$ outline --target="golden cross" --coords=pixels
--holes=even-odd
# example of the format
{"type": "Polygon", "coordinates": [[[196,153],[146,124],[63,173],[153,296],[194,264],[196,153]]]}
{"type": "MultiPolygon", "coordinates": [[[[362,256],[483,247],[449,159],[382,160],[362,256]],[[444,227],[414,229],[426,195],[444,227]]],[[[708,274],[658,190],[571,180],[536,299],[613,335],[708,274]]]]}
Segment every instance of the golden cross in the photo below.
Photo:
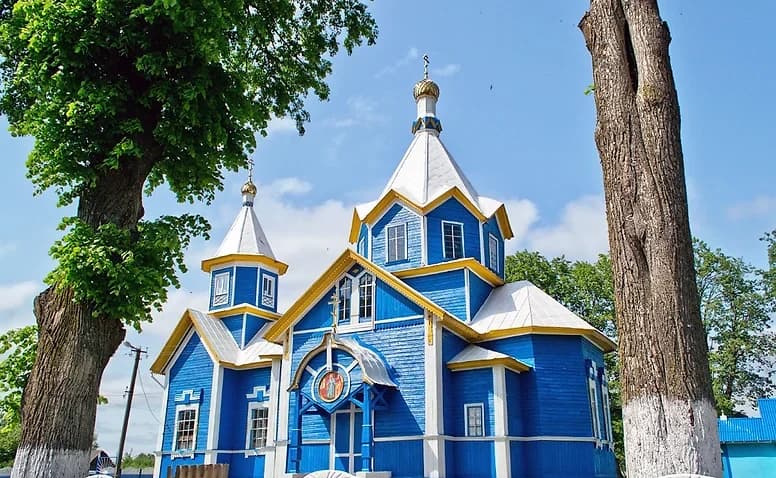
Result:
{"type": "Polygon", "coordinates": [[[428,69],[429,65],[429,58],[427,54],[424,54],[423,58],[424,62],[424,79],[428,79],[429,73],[428,69]]]}
{"type": "Polygon", "coordinates": [[[247,159],[249,177],[248,175],[248,182],[252,182],[252,176],[255,162],[250,158],[247,159]]]}
{"type": "Polygon", "coordinates": [[[331,299],[328,304],[332,305],[331,318],[332,316],[332,323],[331,327],[332,329],[332,333],[336,335],[337,324],[338,306],[340,301],[337,293],[335,288],[333,295],[332,293],[331,299]]]}

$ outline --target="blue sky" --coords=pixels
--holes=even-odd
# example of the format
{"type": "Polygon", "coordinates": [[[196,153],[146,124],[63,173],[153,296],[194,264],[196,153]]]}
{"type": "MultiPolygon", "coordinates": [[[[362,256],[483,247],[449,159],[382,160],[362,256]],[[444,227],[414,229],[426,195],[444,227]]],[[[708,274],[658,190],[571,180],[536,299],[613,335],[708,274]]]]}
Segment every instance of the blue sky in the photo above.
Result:
{"type": "MultiPolygon", "coordinates": [[[[442,139],[479,192],[506,202],[517,237],[508,247],[513,250],[527,248],[575,259],[590,259],[607,249],[601,173],[593,138],[595,115],[593,97],[582,94],[591,81],[590,59],[577,24],[587,5],[583,0],[556,2],[459,2],[395,0],[370,4],[381,30],[377,45],[335,58],[329,102],[307,101],[312,120],[304,137],[297,136],[290,121],[276,119],[254,155],[259,192],[257,211],[277,256],[291,267],[279,284],[280,304],[289,304],[344,247],[353,204],[376,199],[411,140],[410,126],[416,112],[410,90],[422,74],[422,54],[430,54],[431,76],[442,89],[437,111],[444,126],[442,139]]],[[[776,136],[773,52],[776,48],[770,22],[776,15],[776,3],[760,0],[735,9],[728,1],[662,2],[662,13],[672,32],[671,54],[682,114],[682,131],[693,235],[758,265],[766,263],[760,235],[776,227],[776,136]]],[[[71,211],[56,208],[53,193],[32,197],[32,186],[25,178],[24,162],[33,142],[28,138],[10,138],[5,119],[0,117],[0,156],[6,169],[0,179],[0,202],[5,205],[4,226],[0,233],[0,331],[32,322],[31,303],[52,263],[46,252],[57,235],[58,220],[71,211]]],[[[171,292],[167,306],[141,334],[129,333],[129,340],[155,354],[186,307],[204,307],[207,282],[197,263],[214,252],[240,205],[239,188],[246,174],[228,175],[225,188],[212,205],[178,205],[163,189],[145,201],[147,216],[183,211],[200,213],[212,221],[212,242],[196,241],[187,254],[190,272],[183,277],[183,288],[171,292]]],[[[124,402],[121,393],[128,382],[131,358],[117,353],[104,375],[102,390],[111,404],[99,407],[97,429],[99,443],[115,453],[124,402]]],[[[161,391],[146,372],[151,360],[142,361],[145,396],[137,390],[127,444],[134,453],[154,450],[161,391]]]]}

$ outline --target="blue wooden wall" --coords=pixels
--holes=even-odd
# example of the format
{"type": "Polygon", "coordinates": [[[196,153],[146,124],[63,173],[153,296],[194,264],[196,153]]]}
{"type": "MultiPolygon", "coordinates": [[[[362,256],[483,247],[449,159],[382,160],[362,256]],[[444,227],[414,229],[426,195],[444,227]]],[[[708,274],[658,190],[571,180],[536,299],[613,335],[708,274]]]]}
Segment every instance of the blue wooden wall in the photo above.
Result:
{"type": "Polygon", "coordinates": [[[524,375],[531,374],[531,371],[520,374],[507,370],[505,372],[505,383],[507,395],[507,433],[511,436],[524,436],[522,411],[523,409],[521,389],[521,385],[524,375]]]}
{"type": "Polygon", "coordinates": [[[451,402],[450,407],[451,412],[449,417],[445,415],[445,434],[452,436],[461,437],[466,435],[465,425],[464,404],[477,403],[483,403],[484,436],[493,436],[495,423],[493,406],[493,368],[486,368],[453,372],[453,386],[445,389],[444,398],[445,402],[451,402]]]}
{"type": "Polygon", "coordinates": [[[492,478],[496,476],[495,465],[494,445],[493,441],[445,441],[445,447],[446,469],[446,476],[450,478],[492,478]]]}
{"type": "Polygon", "coordinates": [[[238,347],[242,347],[243,333],[243,323],[244,323],[242,314],[237,314],[239,315],[234,315],[225,317],[221,319],[222,322],[230,332],[234,340],[238,347]]]}
{"type": "Polygon", "coordinates": [[[476,274],[472,272],[469,272],[469,292],[470,318],[473,319],[490,294],[493,289],[488,283],[483,280],[476,274]]]}
{"type": "Polygon", "coordinates": [[[728,478],[769,477],[776,476],[776,443],[726,443],[722,445],[723,451],[723,477],[728,478]]]}
{"type": "Polygon", "coordinates": [[[407,284],[461,320],[466,322],[466,292],[465,285],[464,270],[460,269],[430,275],[414,277],[409,277],[404,279],[407,284]]]}
{"type": "Polygon", "coordinates": [[[444,433],[451,436],[451,430],[455,429],[454,422],[457,416],[462,413],[458,406],[458,401],[454,399],[452,392],[456,384],[456,379],[455,375],[462,372],[453,372],[445,365],[469,344],[466,341],[449,331],[443,329],[442,336],[442,359],[443,363],[442,372],[443,392],[444,433]]]}
{"type": "Polygon", "coordinates": [[[234,303],[235,305],[244,303],[256,306],[256,296],[258,280],[258,267],[237,266],[236,268],[234,299],[234,303]]]}
{"type": "Polygon", "coordinates": [[[383,471],[390,470],[392,473],[392,478],[418,478],[423,477],[423,440],[406,440],[408,441],[385,442],[381,441],[374,444],[374,469],[378,471],[383,471]]]}
{"type": "Polygon", "coordinates": [[[245,323],[245,344],[247,345],[253,339],[255,335],[263,326],[269,322],[269,321],[260,317],[250,314],[246,314],[245,323]]]}
{"type": "Polygon", "coordinates": [[[206,447],[209,413],[211,402],[213,363],[199,336],[195,332],[184,346],[178,358],[170,368],[168,382],[168,398],[165,413],[162,447],[162,462],[163,478],[168,467],[204,463],[204,451],[206,447]],[[176,402],[174,397],[185,390],[200,391],[200,404],[198,414],[198,423],[196,439],[196,448],[199,452],[192,458],[177,458],[172,460],[170,456],[173,446],[173,440],[175,424],[175,406],[183,402],[176,402]]]}
{"type": "Polygon", "coordinates": [[[427,260],[429,265],[447,261],[443,255],[442,221],[458,222],[463,223],[464,257],[470,257],[480,260],[480,222],[463,206],[455,198],[450,198],[426,215],[427,219],[427,233],[428,255],[427,260]]]}
{"type": "Polygon", "coordinates": [[[393,204],[375,224],[372,228],[372,261],[390,271],[400,270],[421,266],[421,217],[399,204],[393,204]],[[407,238],[407,260],[387,263],[386,238],[387,231],[385,227],[399,224],[406,224],[407,238]]]}

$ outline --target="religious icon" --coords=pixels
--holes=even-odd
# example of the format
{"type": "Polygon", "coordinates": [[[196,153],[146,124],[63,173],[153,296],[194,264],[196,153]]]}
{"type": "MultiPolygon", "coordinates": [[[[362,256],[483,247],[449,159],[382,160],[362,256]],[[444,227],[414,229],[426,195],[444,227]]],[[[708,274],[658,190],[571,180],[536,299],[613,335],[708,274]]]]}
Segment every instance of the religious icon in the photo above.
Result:
{"type": "Polygon", "coordinates": [[[344,387],[344,379],[341,374],[335,371],[329,371],[321,378],[318,384],[318,394],[323,401],[328,402],[332,402],[338,399],[342,394],[344,387]]]}

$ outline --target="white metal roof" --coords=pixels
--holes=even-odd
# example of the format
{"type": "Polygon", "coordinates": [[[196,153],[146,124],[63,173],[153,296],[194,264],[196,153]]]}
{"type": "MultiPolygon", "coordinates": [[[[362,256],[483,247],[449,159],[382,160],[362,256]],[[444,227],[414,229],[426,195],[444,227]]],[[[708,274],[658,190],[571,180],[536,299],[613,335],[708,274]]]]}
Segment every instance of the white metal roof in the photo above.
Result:
{"type": "Polygon", "coordinates": [[[510,356],[499,352],[486,349],[482,347],[472,344],[470,344],[450,360],[447,362],[448,364],[463,363],[485,360],[492,360],[502,358],[514,358],[510,356]]]}
{"type": "Polygon", "coordinates": [[[372,381],[373,383],[397,388],[397,385],[391,378],[386,365],[376,352],[364,346],[355,339],[347,337],[337,337],[335,340],[346,347],[348,352],[352,354],[362,368],[362,375],[372,381]]]}
{"type": "Polygon", "coordinates": [[[596,329],[530,282],[525,280],[506,284],[493,290],[470,324],[478,333],[484,333],[496,330],[530,327],[553,327],[594,330],[596,329]]]}
{"type": "Polygon", "coordinates": [[[282,355],[282,346],[267,341],[262,338],[264,332],[272,323],[266,324],[247,345],[244,349],[240,349],[230,331],[221,320],[199,311],[190,309],[191,320],[195,322],[195,328],[205,336],[204,340],[211,348],[216,360],[239,366],[267,360],[270,356],[282,355]]]}
{"type": "Polygon", "coordinates": [[[255,213],[253,208],[249,205],[244,205],[239,212],[218,249],[215,257],[225,256],[231,254],[250,254],[263,255],[274,260],[275,257],[270,245],[255,213]]]}

